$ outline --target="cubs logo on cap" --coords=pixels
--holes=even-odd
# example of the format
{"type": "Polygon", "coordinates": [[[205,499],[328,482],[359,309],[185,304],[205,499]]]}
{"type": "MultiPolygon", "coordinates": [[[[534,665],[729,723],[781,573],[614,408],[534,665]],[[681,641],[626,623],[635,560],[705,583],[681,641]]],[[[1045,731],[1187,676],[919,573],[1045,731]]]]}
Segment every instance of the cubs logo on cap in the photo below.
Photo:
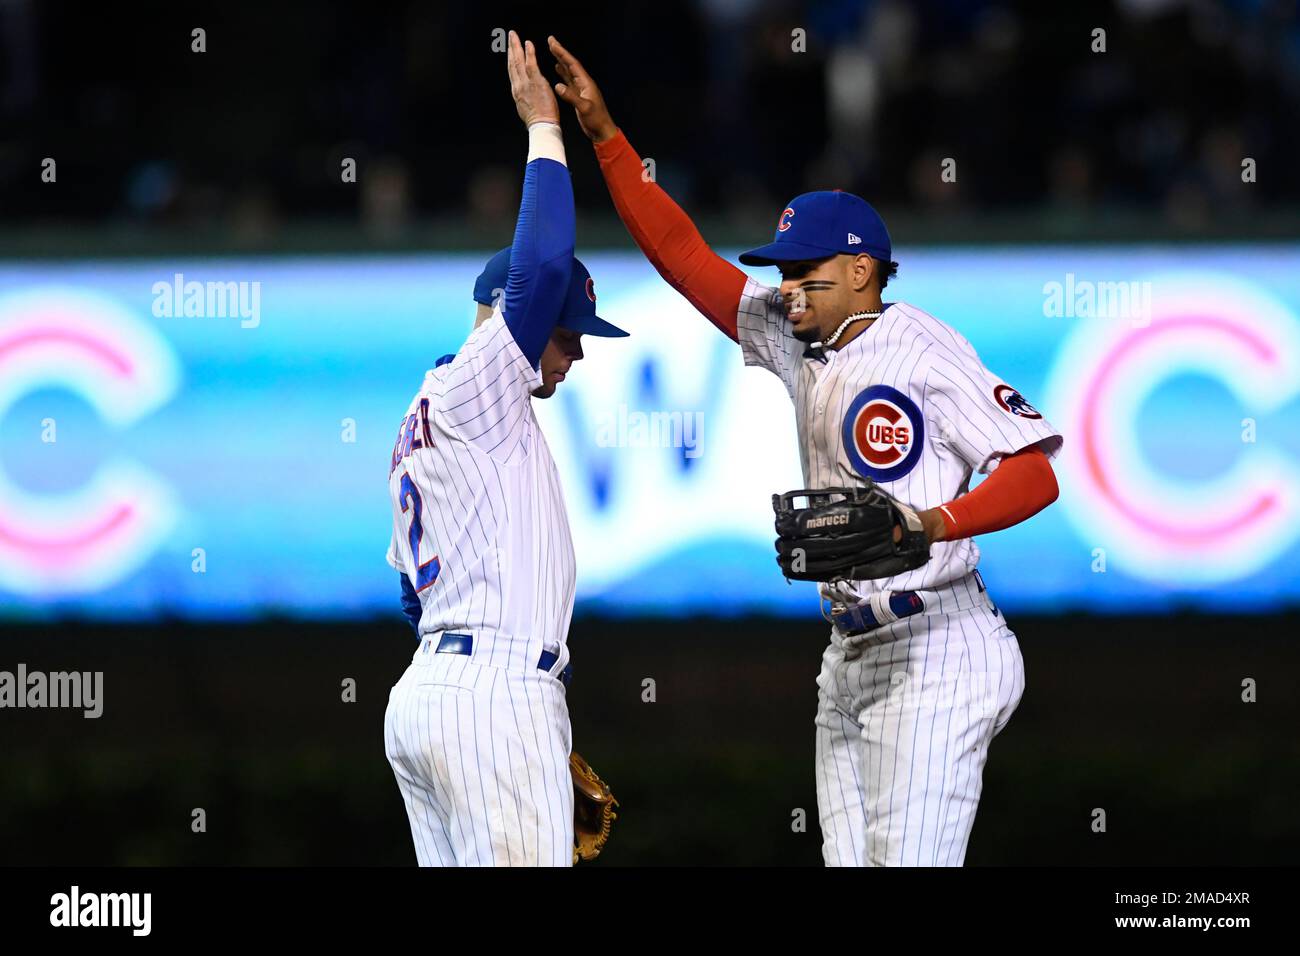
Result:
{"type": "Polygon", "coordinates": [[[996,402],[1003,410],[1020,417],[1033,420],[1042,419],[1042,414],[1038,411],[1011,386],[1004,384],[999,384],[994,390],[993,394],[996,402]]]}
{"type": "Polygon", "coordinates": [[[596,297],[593,278],[580,260],[575,257],[572,264],[569,290],[562,308],[559,327],[584,334],[602,337],[624,337],[629,333],[596,316],[596,297]]]}
{"type": "Polygon", "coordinates": [[[924,441],[924,422],[918,406],[900,391],[885,385],[875,385],[861,391],[849,406],[842,424],[842,439],[847,456],[854,469],[862,476],[877,481],[895,481],[910,472],[919,461],[924,441]]]}

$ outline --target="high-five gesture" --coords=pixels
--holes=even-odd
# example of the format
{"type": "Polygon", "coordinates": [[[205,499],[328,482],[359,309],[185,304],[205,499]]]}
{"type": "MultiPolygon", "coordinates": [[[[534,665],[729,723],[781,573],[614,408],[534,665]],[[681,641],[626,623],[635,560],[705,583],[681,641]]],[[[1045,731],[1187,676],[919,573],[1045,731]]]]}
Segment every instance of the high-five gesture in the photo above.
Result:
{"type": "Polygon", "coordinates": [[[578,60],[562,46],[554,36],[549,36],[548,43],[550,50],[557,60],[556,69],[563,81],[554,85],[558,96],[575,109],[582,130],[594,142],[603,142],[614,136],[617,130],[597,86],[578,60]]]}
{"type": "Polygon", "coordinates": [[[542,75],[537,62],[534,44],[530,41],[522,44],[516,32],[511,30],[508,35],[507,63],[512,95],[520,118],[526,126],[541,122],[559,123],[558,104],[548,82],[542,75]]]}

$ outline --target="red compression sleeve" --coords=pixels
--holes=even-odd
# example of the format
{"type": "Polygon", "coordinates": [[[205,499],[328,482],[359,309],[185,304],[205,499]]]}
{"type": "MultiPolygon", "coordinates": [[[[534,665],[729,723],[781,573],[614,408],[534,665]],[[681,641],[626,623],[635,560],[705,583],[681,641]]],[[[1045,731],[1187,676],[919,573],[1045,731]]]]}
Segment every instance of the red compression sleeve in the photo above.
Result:
{"type": "Polygon", "coordinates": [[[683,295],[716,326],[733,340],[737,339],[737,313],[746,278],[743,272],[712,251],[686,213],[656,183],[644,180],[641,160],[620,130],[608,140],[594,145],[601,169],[619,215],[639,247],[663,278],[683,295]]]}
{"type": "Polygon", "coordinates": [[[1046,455],[1036,446],[1005,457],[987,479],[974,490],[951,501],[940,509],[946,529],[945,540],[964,538],[1004,529],[1028,519],[1055,501],[1059,491],[1053,470],[1046,455]]]}

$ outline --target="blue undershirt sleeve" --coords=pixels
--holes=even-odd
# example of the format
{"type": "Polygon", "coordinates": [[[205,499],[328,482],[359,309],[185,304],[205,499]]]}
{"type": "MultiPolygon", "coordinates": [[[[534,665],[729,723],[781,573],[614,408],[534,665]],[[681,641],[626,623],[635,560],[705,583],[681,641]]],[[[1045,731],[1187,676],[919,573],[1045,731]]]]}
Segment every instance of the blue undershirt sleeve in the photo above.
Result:
{"type": "Polygon", "coordinates": [[[419,633],[419,623],[422,611],[420,601],[412,584],[406,574],[399,572],[399,576],[401,583],[401,604],[403,612],[418,637],[419,633]]]}
{"type": "Polygon", "coordinates": [[[560,317],[560,311],[567,293],[575,245],[575,217],[572,184],[567,166],[550,158],[537,158],[527,163],[521,204],[512,246],[508,279],[504,294],[504,320],[521,351],[534,368],[538,367],[542,353],[560,317]]]}

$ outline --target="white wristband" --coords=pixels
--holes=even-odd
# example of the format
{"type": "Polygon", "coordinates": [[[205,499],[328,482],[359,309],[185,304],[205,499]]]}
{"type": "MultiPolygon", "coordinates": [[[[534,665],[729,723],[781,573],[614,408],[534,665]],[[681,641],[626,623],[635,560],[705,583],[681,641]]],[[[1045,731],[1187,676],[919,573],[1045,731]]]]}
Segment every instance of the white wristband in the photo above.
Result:
{"type": "Polygon", "coordinates": [[[543,121],[531,124],[528,128],[529,142],[527,162],[540,158],[551,159],[567,167],[565,152],[560,126],[555,123],[543,121]]]}

